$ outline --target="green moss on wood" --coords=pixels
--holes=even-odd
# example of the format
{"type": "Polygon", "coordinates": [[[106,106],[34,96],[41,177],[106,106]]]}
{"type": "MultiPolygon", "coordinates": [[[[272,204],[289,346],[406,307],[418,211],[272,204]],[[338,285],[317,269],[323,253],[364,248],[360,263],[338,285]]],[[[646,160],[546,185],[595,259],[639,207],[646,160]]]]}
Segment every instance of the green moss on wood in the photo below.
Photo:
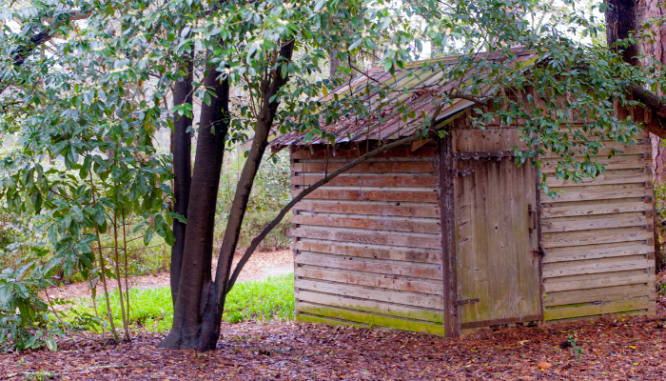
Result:
{"type": "Polygon", "coordinates": [[[298,310],[299,314],[299,319],[303,316],[315,315],[348,321],[352,323],[361,323],[370,326],[377,326],[415,332],[420,332],[443,336],[444,334],[444,329],[441,325],[402,319],[375,314],[371,312],[342,309],[306,304],[299,304],[298,310]],[[307,314],[302,316],[301,312],[307,314]]]}
{"type": "Polygon", "coordinates": [[[544,312],[544,320],[561,320],[607,314],[622,314],[642,310],[648,310],[649,304],[654,302],[649,301],[647,297],[639,297],[623,300],[616,300],[600,304],[590,304],[592,303],[566,305],[553,308],[546,308],[544,312]]]}

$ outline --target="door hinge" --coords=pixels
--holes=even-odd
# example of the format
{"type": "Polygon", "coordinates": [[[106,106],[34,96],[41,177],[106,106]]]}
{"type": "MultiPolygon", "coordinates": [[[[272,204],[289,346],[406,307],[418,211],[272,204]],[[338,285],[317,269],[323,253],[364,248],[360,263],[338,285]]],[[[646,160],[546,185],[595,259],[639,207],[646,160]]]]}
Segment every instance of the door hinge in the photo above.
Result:
{"type": "Polygon", "coordinates": [[[463,177],[468,176],[474,173],[474,169],[472,168],[467,168],[467,169],[460,170],[462,169],[455,169],[454,172],[456,176],[458,176],[463,177]]]}
{"type": "Polygon", "coordinates": [[[457,306],[459,306],[465,304],[470,304],[479,303],[479,299],[477,298],[473,299],[463,299],[457,300],[453,303],[457,306]]]}

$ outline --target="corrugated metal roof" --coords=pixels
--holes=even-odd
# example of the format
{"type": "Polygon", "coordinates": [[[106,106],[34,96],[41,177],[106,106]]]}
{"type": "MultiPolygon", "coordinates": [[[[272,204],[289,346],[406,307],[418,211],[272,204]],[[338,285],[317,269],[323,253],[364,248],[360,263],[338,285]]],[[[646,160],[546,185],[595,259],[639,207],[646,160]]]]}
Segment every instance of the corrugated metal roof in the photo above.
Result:
{"type": "MultiPolygon", "coordinates": [[[[372,89],[369,95],[361,94],[358,98],[366,104],[369,110],[378,110],[367,116],[347,115],[334,124],[327,125],[320,120],[321,129],[335,136],[335,143],[371,140],[396,139],[412,135],[424,122],[435,109],[440,98],[433,95],[461,87],[461,81],[449,81],[444,77],[447,72],[442,67],[458,64],[462,56],[453,56],[432,60],[411,62],[402,70],[396,70],[394,75],[377,68],[370,69],[367,73],[352,80],[320,100],[329,103],[337,93],[341,97],[362,93],[369,85],[372,89]],[[380,83],[396,93],[392,99],[379,99],[378,90],[380,83]],[[412,116],[406,118],[400,109],[404,106],[412,116]],[[426,61],[428,66],[424,68],[426,61]]],[[[321,137],[314,135],[311,141],[304,141],[306,132],[290,132],[277,137],[269,143],[273,146],[282,146],[323,143],[321,137]]],[[[475,103],[464,99],[455,99],[442,107],[436,122],[441,123],[471,106],[475,103]]],[[[540,58],[535,50],[523,50],[517,49],[515,58],[502,62],[506,65],[518,65],[526,69],[540,58]]],[[[479,89],[481,94],[486,96],[493,92],[494,88],[479,89]]],[[[507,58],[498,55],[491,57],[484,53],[483,58],[502,60],[507,58]]],[[[482,75],[484,73],[468,73],[467,77],[482,75]]]]}

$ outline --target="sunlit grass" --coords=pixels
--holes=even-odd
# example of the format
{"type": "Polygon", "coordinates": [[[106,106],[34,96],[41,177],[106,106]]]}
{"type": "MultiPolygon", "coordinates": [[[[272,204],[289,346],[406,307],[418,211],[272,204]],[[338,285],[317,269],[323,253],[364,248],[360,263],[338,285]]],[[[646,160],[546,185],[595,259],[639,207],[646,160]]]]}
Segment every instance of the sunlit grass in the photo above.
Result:
{"type": "MultiPolygon", "coordinates": [[[[228,322],[233,323],[255,319],[261,321],[276,319],[285,320],[293,320],[294,302],[294,282],[293,273],[282,276],[269,278],[266,280],[241,282],[236,284],[227,297],[223,319],[228,322]]],[[[170,329],[173,319],[173,309],[171,300],[170,287],[148,289],[130,289],[130,308],[129,318],[133,329],[142,328],[152,332],[165,332],[170,329]]],[[[82,298],[68,315],[73,316],[86,314],[95,315],[92,298],[82,298]]],[[[116,328],[122,326],[119,296],[117,291],[110,295],[110,303],[116,328]]],[[[95,300],[99,317],[106,321],[107,312],[105,299],[103,295],[99,295],[95,300]]]]}

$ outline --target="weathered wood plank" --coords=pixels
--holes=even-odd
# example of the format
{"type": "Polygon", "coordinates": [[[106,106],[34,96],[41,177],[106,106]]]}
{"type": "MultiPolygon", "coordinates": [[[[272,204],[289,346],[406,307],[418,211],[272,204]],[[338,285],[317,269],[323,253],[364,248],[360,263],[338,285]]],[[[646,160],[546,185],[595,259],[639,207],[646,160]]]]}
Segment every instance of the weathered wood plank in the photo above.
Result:
{"type": "MultiPolygon", "coordinates": [[[[645,143],[641,142],[628,146],[618,142],[612,141],[603,142],[604,147],[599,149],[596,157],[601,158],[608,158],[608,154],[614,149],[616,154],[612,157],[619,157],[625,155],[633,155],[646,153],[648,149],[645,143]],[[621,153],[617,151],[622,151],[621,153]]],[[[543,155],[543,158],[560,158],[559,154],[554,153],[549,150],[543,155]]],[[[576,157],[582,158],[585,155],[580,152],[581,149],[579,145],[569,152],[574,152],[576,157]]]]}
{"type": "MultiPolygon", "coordinates": [[[[439,182],[438,177],[425,175],[366,175],[362,176],[358,175],[340,175],[327,183],[327,186],[344,186],[367,187],[436,187],[439,182]]],[[[323,173],[321,174],[303,174],[291,177],[291,185],[301,188],[306,188],[325,177],[323,173]]]]}
{"type": "Polygon", "coordinates": [[[369,258],[399,261],[418,262],[436,264],[441,264],[441,250],[433,250],[370,245],[357,244],[348,242],[342,242],[344,243],[325,241],[300,240],[296,242],[295,247],[298,251],[306,251],[320,253],[369,258]]]}
{"type": "Polygon", "coordinates": [[[311,201],[305,200],[298,203],[294,206],[294,211],[305,211],[317,213],[327,213],[358,214],[384,216],[397,216],[427,218],[440,218],[440,208],[431,204],[414,204],[399,202],[372,202],[328,201],[311,201]]]}
{"type": "Polygon", "coordinates": [[[296,313],[296,320],[299,321],[311,323],[325,324],[333,326],[352,326],[356,328],[368,328],[370,325],[361,323],[338,319],[328,318],[323,317],[314,315],[310,315],[306,313],[296,313]]]}
{"type": "Polygon", "coordinates": [[[615,273],[589,274],[550,279],[546,278],[543,280],[545,292],[547,293],[598,288],[624,285],[639,284],[646,284],[651,280],[648,274],[645,270],[630,271],[615,273]]]}
{"type": "Polygon", "coordinates": [[[550,263],[544,266],[543,271],[543,277],[548,278],[587,274],[605,273],[634,270],[646,269],[650,267],[649,260],[644,256],[623,257],[618,260],[616,258],[610,258],[603,260],[596,259],[592,260],[582,261],[564,262],[550,263]]]}
{"type": "MultiPolygon", "coordinates": [[[[313,146],[311,151],[310,147],[297,147],[292,154],[292,158],[297,160],[306,159],[319,159],[334,158],[338,159],[343,158],[353,160],[377,148],[376,146],[371,146],[368,150],[365,144],[357,145],[346,145],[342,146],[338,145],[334,148],[329,147],[328,151],[325,146],[313,146]]],[[[398,147],[393,149],[376,155],[375,158],[393,158],[397,157],[406,158],[412,158],[433,157],[436,153],[437,147],[433,145],[425,145],[416,150],[412,150],[410,146],[398,147]]]]}
{"type": "Polygon", "coordinates": [[[294,286],[300,290],[307,290],[326,293],[390,303],[433,309],[443,309],[443,304],[442,297],[424,294],[375,289],[354,285],[324,282],[302,279],[296,279],[294,286]]]}
{"type": "Polygon", "coordinates": [[[299,304],[299,312],[311,315],[320,316],[338,319],[370,325],[409,331],[422,332],[442,336],[444,335],[444,329],[441,324],[437,324],[403,319],[376,314],[325,306],[305,302],[299,304]]]}
{"type": "Polygon", "coordinates": [[[408,247],[430,249],[437,249],[441,248],[441,242],[440,238],[436,236],[416,235],[412,235],[408,233],[393,233],[333,228],[307,227],[299,227],[292,230],[293,236],[298,237],[318,239],[333,241],[349,242],[365,244],[408,247]]]}
{"type": "Polygon", "coordinates": [[[553,320],[570,319],[568,318],[591,316],[626,312],[640,310],[647,310],[649,305],[649,301],[647,297],[638,297],[633,299],[612,301],[601,304],[589,304],[581,306],[564,307],[556,308],[546,308],[544,312],[544,320],[548,321],[553,320]]]}
{"type": "Polygon", "coordinates": [[[456,177],[454,181],[455,191],[455,215],[457,228],[456,237],[457,255],[455,259],[457,270],[457,278],[458,288],[456,293],[457,299],[479,299],[479,303],[457,309],[459,315],[458,322],[463,323],[488,319],[490,297],[487,266],[487,260],[486,215],[484,193],[488,192],[487,167],[476,161],[466,162],[460,161],[455,164],[463,168],[468,166],[474,170],[470,176],[456,177]]]}
{"type": "Polygon", "coordinates": [[[300,290],[295,292],[295,298],[301,301],[354,310],[365,311],[371,313],[376,313],[393,316],[438,323],[442,323],[444,318],[442,310],[426,309],[365,300],[348,298],[335,295],[324,294],[305,290],[300,290]]]}
{"type": "MultiPolygon", "coordinates": [[[[391,201],[437,203],[438,197],[436,190],[423,189],[406,191],[400,190],[360,190],[338,189],[323,189],[319,188],[308,195],[305,199],[343,200],[364,201],[391,201]]],[[[292,190],[292,196],[295,197],[302,191],[300,190],[292,190]]]]}
{"type": "Polygon", "coordinates": [[[644,227],[649,224],[653,224],[653,219],[642,215],[625,217],[621,215],[614,217],[612,215],[605,218],[600,218],[588,219],[580,216],[578,220],[570,218],[565,220],[549,221],[542,222],[542,233],[565,232],[591,230],[628,227],[644,227]]]}
{"type": "Polygon", "coordinates": [[[606,245],[602,247],[593,246],[587,247],[582,247],[577,250],[559,250],[557,249],[549,250],[543,258],[544,264],[572,261],[600,259],[607,258],[620,257],[632,255],[646,255],[654,252],[654,246],[640,243],[632,243],[628,246],[606,245]]]}
{"type": "Polygon", "coordinates": [[[626,299],[649,295],[649,289],[654,286],[653,282],[650,284],[645,284],[627,285],[603,288],[569,291],[552,293],[544,295],[544,307],[550,307],[583,303],[602,302],[608,302],[613,300],[626,299]]]}
{"type": "Polygon", "coordinates": [[[643,197],[647,194],[645,187],[628,187],[616,186],[616,188],[606,189],[600,189],[590,188],[582,189],[570,188],[557,195],[557,198],[548,197],[542,190],[541,195],[542,203],[554,204],[554,203],[578,201],[600,200],[639,197],[643,197]]]}
{"type": "Polygon", "coordinates": [[[391,290],[436,295],[442,295],[443,290],[443,286],[441,282],[430,282],[423,280],[410,280],[389,278],[368,273],[357,272],[348,270],[339,270],[331,268],[308,266],[302,266],[298,265],[294,274],[297,276],[311,279],[322,280],[346,284],[370,287],[387,290],[391,290]]]}
{"type": "Polygon", "coordinates": [[[391,277],[395,276],[399,276],[431,279],[441,281],[442,277],[441,266],[418,264],[407,262],[391,262],[385,263],[374,261],[363,260],[362,258],[345,256],[333,256],[305,253],[295,255],[295,262],[300,265],[307,265],[332,268],[335,269],[356,271],[374,273],[386,275],[391,277]]]}
{"type": "Polygon", "coordinates": [[[481,130],[477,129],[469,130],[452,130],[452,144],[454,152],[485,151],[500,151],[513,149],[514,145],[518,145],[518,149],[526,149],[525,142],[520,140],[521,133],[516,128],[504,128],[500,129],[491,129],[481,130]]]}
{"type": "MultiPolygon", "coordinates": [[[[628,169],[641,168],[645,168],[651,163],[647,159],[639,157],[628,156],[624,157],[614,157],[610,159],[601,159],[595,160],[602,164],[603,164],[606,170],[628,169]]],[[[542,161],[542,167],[540,168],[540,172],[546,174],[551,174],[555,173],[557,165],[557,159],[546,159],[542,161]]]]}
{"type": "Polygon", "coordinates": [[[561,247],[600,244],[616,242],[622,242],[648,240],[653,237],[653,232],[644,228],[625,228],[623,229],[602,229],[590,232],[588,231],[560,233],[544,233],[542,237],[542,244],[545,249],[561,247]]]}
{"type": "Polygon", "coordinates": [[[292,223],[302,225],[331,227],[348,228],[406,232],[436,234],[440,234],[441,230],[440,221],[434,219],[428,222],[420,221],[401,220],[382,218],[361,218],[315,215],[317,216],[297,214],[292,216],[292,223]]]}
{"type": "Polygon", "coordinates": [[[628,174],[622,173],[623,174],[605,173],[601,174],[595,178],[583,178],[581,183],[577,183],[569,180],[558,179],[553,176],[548,176],[546,179],[546,184],[552,188],[557,188],[576,187],[584,185],[586,186],[601,185],[627,184],[642,183],[648,182],[652,180],[651,175],[644,173],[633,173],[634,171],[628,174]]]}
{"type": "MultiPolygon", "coordinates": [[[[398,173],[431,174],[437,172],[437,164],[433,161],[428,161],[418,162],[382,162],[362,163],[349,170],[347,173],[398,173]]],[[[322,173],[326,172],[330,173],[346,165],[346,163],[323,163],[319,162],[311,163],[293,163],[293,171],[298,173],[303,172],[307,172],[322,173]]]]}
{"type": "Polygon", "coordinates": [[[652,210],[652,204],[644,202],[628,202],[624,203],[601,203],[586,205],[580,205],[558,206],[550,206],[547,203],[542,209],[542,219],[561,217],[597,215],[604,214],[615,214],[629,212],[642,212],[652,210]]]}

